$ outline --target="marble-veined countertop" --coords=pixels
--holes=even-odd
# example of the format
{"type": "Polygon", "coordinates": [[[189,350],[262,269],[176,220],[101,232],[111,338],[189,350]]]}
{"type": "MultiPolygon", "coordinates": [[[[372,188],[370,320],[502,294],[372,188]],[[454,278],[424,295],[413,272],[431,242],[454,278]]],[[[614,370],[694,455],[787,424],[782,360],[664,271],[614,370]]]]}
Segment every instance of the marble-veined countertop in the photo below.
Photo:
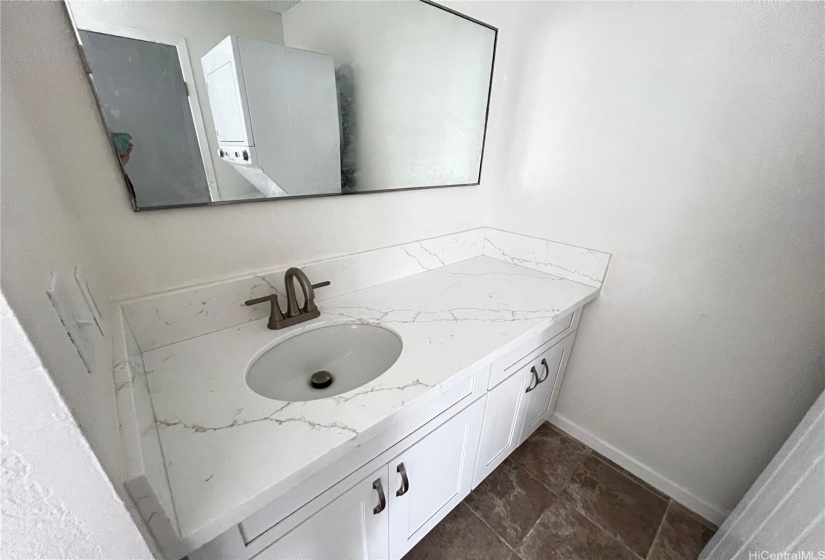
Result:
{"type": "Polygon", "coordinates": [[[145,352],[143,357],[181,537],[197,535],[197,541],[205,542],[258,509],[288,481],[291,486],[311,467],[314,472],[331,460],[331,451],[355,444],[399,413],[405,406],[438,393],[455,376],[492,361],[520,344],[523,340],[596,297],[599,289],[484,256],[480,256],[320,302],[320,318],[279,331],[268,330],[265,318],[145,352]],[[388,371],[364,386],[336,397],[305,402],[280,402],[257,395],[246,385],[245,374],[250,361],[266,345],[319,325],[351,321],[383,323],[400,335],[404,346],[400,357],[388,371]]]}

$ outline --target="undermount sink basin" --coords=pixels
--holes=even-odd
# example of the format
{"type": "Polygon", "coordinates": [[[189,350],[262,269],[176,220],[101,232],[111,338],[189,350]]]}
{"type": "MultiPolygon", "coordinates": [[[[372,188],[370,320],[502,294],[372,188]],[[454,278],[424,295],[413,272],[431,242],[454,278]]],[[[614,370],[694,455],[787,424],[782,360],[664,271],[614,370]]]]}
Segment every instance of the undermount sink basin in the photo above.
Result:
{"type": "Polygon", "coordinates": [[[273,346],[254,359],[247,372],[246,379],[248,386],[260,396],[283,401],[307,401],[334,396],[357,388],[377,378],[394,364],[400,355],[402,348],[401,339],[393,332],[380,326],[360,324],[340,324],[321,327],[295,335],[273,346]]]}

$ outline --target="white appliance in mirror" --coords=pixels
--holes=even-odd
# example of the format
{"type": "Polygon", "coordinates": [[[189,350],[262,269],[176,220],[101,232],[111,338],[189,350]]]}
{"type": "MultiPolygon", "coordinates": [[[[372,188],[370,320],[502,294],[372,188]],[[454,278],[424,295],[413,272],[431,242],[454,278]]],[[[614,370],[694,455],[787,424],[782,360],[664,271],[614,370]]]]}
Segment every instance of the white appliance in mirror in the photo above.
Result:
{"type": "Polygon", "coordinates": [[[265,196],[270,197],[341,193],[340,136],[334,64],[331,56],[229,35],[202,58],[208,96],[219,143],[218,156],[229,164],[265,196]]]}

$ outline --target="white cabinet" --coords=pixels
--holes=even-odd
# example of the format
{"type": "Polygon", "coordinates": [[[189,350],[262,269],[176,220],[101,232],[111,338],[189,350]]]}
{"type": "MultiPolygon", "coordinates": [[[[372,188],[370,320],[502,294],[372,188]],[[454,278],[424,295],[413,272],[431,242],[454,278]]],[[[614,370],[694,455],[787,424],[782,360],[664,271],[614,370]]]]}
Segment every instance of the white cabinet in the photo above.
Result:
{"type": "Polygon", "coordinates": [[[523,403],[527,394],[526,390],[532,379],[529,367],[525,366],[487,393],[488,395],[484,417],[474,483],[476,485],[489,475],[518,445],[521,426],[519,414],[524,410],[523,403]]]}
{"type": "Polygon", "coordinates": [[[471,491],[485,400],[483,396],[459,412],[448,410],[388,450],[348,477],[263,532],[249,532],[261,523],[242,523],[188,556],[191,560],[212,560],[229,558],[326,560],[342,559],[353,560],[400,558],[453,509],[471,491]]]}
{"type": "Polygon", "coordinates": [[[530,363],[530,372],[533,390],[526,395],[522,425],[518,441],[519,445],[531,435],[550,415],[554,409],[563,375],[576,334],[572,333],[565,338],[541,354],[530,363]]]}
{"type": "Polygon", "coordinates": [[[476,402],[404,452],[389,463],[391,480],[395,482],[389,498],[390,516],[390,554],[392,558],[399,558],[407,552],[470,492],[473,479],[473,471],[476,460],[484,404],[483,399],[476,402]]]}
{"type": "Polygon", "coordinates": [[[388,514],[386,498],[388,472],[386,464],[368,476],[257,555],[255,560],[290,560],[299,558],[306,560],[325,560],[338,558],[355,559],[385,559],[389,557],[388,527],[388,514]]]}
{"type": "Polygon", "coordinates": [[[553,413],[563,375],[575,337],[575,331],[568,334],[561,340],[554,339],[520,359],[509,357],[514,365],[509,368],[510,376],[489,391],[483,423],[473,486],[480,484],[493,470],[553,413]]]}

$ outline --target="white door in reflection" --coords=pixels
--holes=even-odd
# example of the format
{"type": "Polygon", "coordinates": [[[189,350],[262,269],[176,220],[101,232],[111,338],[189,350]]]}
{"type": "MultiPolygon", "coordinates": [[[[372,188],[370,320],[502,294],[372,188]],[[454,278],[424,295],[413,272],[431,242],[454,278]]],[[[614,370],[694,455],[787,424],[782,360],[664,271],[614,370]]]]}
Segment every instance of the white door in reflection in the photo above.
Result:
{"type": "Polygon", "coordinates": [[[187,85],[183,77],[177,48],[172,45],[83,30],[78,30],[92,74],[92,79],[102,107],[105,121],[136,199],[136,208],[185,205],[211,202],[211,198],[201,150],[194,124],[187,85]]]}

